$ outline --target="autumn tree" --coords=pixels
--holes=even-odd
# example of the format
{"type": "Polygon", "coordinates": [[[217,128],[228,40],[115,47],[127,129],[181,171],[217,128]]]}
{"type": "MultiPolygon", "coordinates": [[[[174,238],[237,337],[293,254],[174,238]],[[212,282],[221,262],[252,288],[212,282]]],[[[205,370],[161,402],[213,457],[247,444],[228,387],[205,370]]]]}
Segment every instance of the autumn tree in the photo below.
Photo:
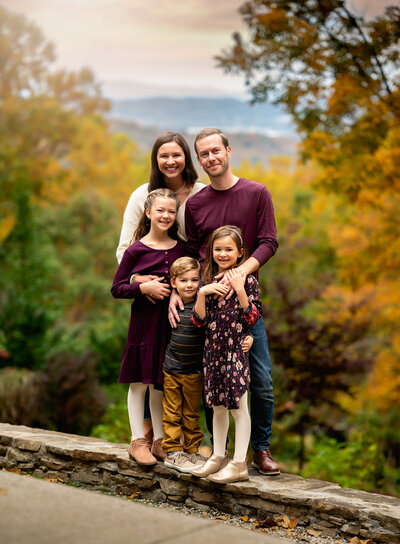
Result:
{"type": "Polygon", "coordinates": [[[64,351],[78,355],[95,350],[100,352],[103,377],[110,376],[106,365],[112,365],[114,354],[122,350],[129,307],[116,306],[109,294],[109,288],[117,264],[115,253],[124,207],[132,190],[145,181],[149,160],[127,136],[112,133],[103,114],[108,110],[108,101],[102,96],[100,86],[89,69],[72,72],[52,68],[55,55],[54,46],[47,41],[40,30],[23,16],[0,7],[0,239],[2,290],[0,298],[0,345],[8,354],[7,364],[32,368],[43,367],[48,359],[64,351]]]}
{"type": "Polygon", "coordinates": [[[345,0],[249,0],[239,9],[249,30],[248,41],[235,32],[233,46],[217,57],[220,65],[225,70],[243,73],[255,101],[271,100],[284,106],[296,123],[301,139],[302,158],[315,160],[320,168],[315,181],[316,186],[337,195],[338,201],[336,218],[326,229],[335,252],[336,279],[325,293],[332,303],[356,298],[368,301],[360,311],[371,322],[366,338],[374,338],[370,347],[374,362],[370,377],[354,390],[355,398],[352,407],[355,415],[371,413],[370,420],[389,458],[399,448],[400,439],[391,424],[400,414],[397,400],[400,393],[400,358],[398,336],[400,317],[396,296],[400,290],[398,271],[400,264],[398,210],[400,206],[400,7],[392,5],[381,14],[368,20],[352,11],[345,0]]]}

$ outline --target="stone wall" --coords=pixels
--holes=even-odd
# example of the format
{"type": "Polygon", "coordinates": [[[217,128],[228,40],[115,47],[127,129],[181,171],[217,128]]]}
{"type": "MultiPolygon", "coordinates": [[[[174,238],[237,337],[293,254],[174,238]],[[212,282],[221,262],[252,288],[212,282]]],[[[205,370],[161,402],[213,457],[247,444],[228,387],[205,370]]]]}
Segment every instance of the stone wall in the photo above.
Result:
{"type": "Polygon", "coordinates": [[[88,488],[131,495],[138,492],[138,497],[158,502],[184,503],[188,506],[206,511],[212,506],[224,512],[255,517],[261,519],[283,513],[290,517],[295,516],[301,525],[322,531],[327,535],[342,537],[357,536],[362,539],[372,538],[375,543],[400,544],[400,499],[388,496],[342,488],[337,484],[316,480],[307,480],[295,475],[285,474],[278,476],[266,477],[251,468],[249,482],[220,485],[169,469],[159,462],[155,467],[142,468],[128,458],[127,445],[110,443],[97,439],[5,424],[0,424],[0,465],[8,470],[15,469],[45,477],[71,483],[76,482],[88,488]]]}

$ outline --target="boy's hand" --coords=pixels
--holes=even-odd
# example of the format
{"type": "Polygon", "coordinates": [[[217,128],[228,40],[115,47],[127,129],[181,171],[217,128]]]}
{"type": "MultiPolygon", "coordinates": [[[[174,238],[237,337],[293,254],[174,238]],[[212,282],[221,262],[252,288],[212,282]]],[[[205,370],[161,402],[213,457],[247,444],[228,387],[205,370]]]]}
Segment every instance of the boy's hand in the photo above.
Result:
{"type": "Polygon", "coordinates": [[[184,306],[183,302],[181,298],[175,289],[173,289],[170,297],[168,315],[169,321],[172,328],[176,328],[177,324],[180,320],[177,309],[178,305],[181,310],[184,310],[184,306]]]}
{"type": "Polygon", "coordinates": [[[241,345],[243,353],[245,353],[249,351],[253,345],[254,339],[251,335],[248,335],[242,340],[241,345]]]}

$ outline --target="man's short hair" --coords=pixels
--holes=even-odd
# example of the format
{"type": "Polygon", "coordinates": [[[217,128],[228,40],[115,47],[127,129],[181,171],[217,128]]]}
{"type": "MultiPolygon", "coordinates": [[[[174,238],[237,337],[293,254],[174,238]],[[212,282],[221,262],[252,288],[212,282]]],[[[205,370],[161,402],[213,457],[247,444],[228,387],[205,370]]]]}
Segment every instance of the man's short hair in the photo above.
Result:
{"type": "Polygon", "coordinates": [[[170,268],[170,278],[175,280],[177,276],[181,275],[191,270],[197,270],[200,275],[201,268],[200,263],[196,259],[189,257],[181,257],[174,262],[170,268]]]}
{"type": "Polygon", "coordinates": [[[220,136],[222,141],[225,148],[229,148],[229,142],[227,137],[221,130],[217,128],[210,127],[208,128],[202,129],[197,135],[194,142],[194,148],[197,155],[197,141],[209,136],[216,134],[220,136]]]}

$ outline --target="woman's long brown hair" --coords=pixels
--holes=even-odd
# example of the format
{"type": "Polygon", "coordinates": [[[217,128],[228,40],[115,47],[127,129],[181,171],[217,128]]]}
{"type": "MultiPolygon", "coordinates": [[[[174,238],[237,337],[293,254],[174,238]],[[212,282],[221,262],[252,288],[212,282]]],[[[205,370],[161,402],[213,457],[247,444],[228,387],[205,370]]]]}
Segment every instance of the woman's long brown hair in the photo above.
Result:
{"type": "Polygon", "coordinates": [[[182,178],[187,184],[192,185],[197,181],[198,177],[197,171],[195,169],[192,160],[189,146],[185,138],[179,133],[171,132],[167,132],[160,135],[154,142],[151,153],[151,169],[149,183],[149,192],[159,188],[165,188],[166,186],[165,180],[163,175],[159,170],[157,158],[158,150],[163,144],[173,142],[177,143],[181,148],[185,157],[185,167],[182,173],[182,178]]]}
{"type": "Polygon", "coordinates": [[[213,259],[213,251],[214,243],[217,239],[229,236],[235,243],[239,251],[243,250],[243,255],[239,257],[235,266],[236,267],[238,266],[248,258],[248,251],[245,242],[243,233],[241,229],[232,225],[225,225],[213,231],[213,232],[209,238],[206,251],[205,261],[202,278],[205,283],[212,283],[215,277],[218,273],[218,266],[213,259]]]}

